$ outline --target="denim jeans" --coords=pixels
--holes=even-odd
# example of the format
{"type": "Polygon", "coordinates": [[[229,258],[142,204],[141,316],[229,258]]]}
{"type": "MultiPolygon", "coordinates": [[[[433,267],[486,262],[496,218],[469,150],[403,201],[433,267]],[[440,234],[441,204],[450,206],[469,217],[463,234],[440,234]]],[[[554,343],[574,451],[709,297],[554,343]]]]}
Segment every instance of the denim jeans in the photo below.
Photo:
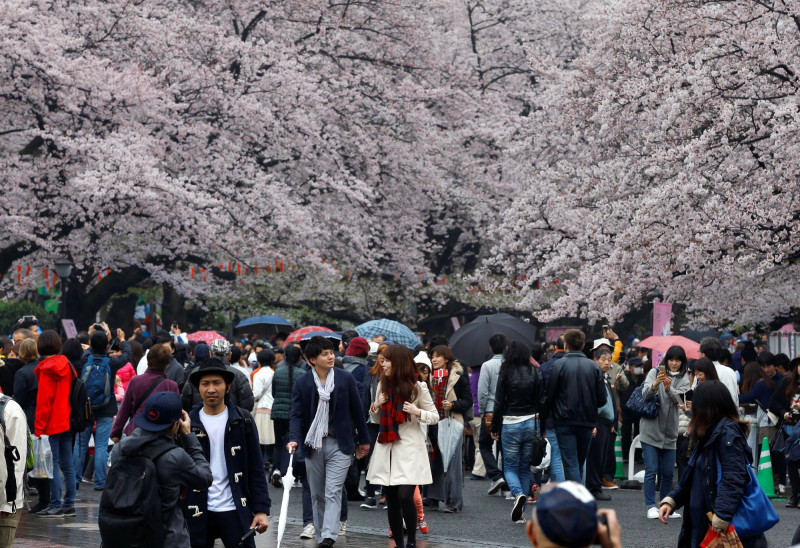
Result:
{"type": "Polygon", "coordinates": [[[655,493],[656,491],[656,474],[660,479],[660,484],[659,501],[670,494],[673,484],[673,476],[676,460],[676,449],[660,449],[646,443],[642,443],[642,452],[645,465],[644,490],[645,502],[647,508],[656,507],[655,493]]]}
{"type": "Polygon", "coordinates": [[[557,425],[555,428],[557,440],[563,463],[565,480],[583,483],[582,478],[582,474],[588,453],[589,446],[592,439],[592,427],[577,426],[569,425],[557,425]]]}
{"type": "MultiPolygon", "coordinates": [[[[94,478],[94,488],[101,488],[105,487],[108,455],[108,441],[112,426],[113,421],[113,417],[100,417],[95,420],[96,424],[95,435],[94,478]]],[[[88,450],[89,441],[92,435],[92,425],[89,425],[86,430],[78,434],[74,450],[73,457],[75,472],[75,477],[79,482],[82,475],[83,467],[88,450]]]]}
{"type": "Polygon", "coordinates": [[[562,459],[556,435],[555,430],[552,428],[546,431],[546,437],[550,446],[550,456],[549,477],[552,482],[562,482],[565,480],[562,459]]]}
{"type": "Polygon", "coordinates": [[[72,458],[73,454],[72,449],[72,433],[69,431],[63,433],[49,436],[49,440],[51,447],[53,462],[53,473],[54,477],[50,481],[50,505],[55,508],[62,508],[61,496],[62,494],[61,477],[59,470],[63,473],[66,491],[64,496],[63,507],[67,507],[74,506],[76,491],[76,485],[72,458]]]}
{"type": "Polygon", "coordinates": [[[530,460],[535,431],[535,424],[537,419],[531,418],[520,423],[512,424],[503,424],[502,429],[503,460],[504,468],[503,472],[511,493],[515,498],[522,493],[527,496],[530,492],[532,479],[530,467],[530,460]]]}

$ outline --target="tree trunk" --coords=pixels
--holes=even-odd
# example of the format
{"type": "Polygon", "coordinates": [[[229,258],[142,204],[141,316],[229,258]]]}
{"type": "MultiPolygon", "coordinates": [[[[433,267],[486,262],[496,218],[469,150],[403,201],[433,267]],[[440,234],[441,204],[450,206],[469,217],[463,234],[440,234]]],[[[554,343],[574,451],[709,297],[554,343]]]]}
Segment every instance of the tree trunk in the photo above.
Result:
{"type": "Polygon", "coordinates": [[[78,282],[72,285],[68,293],[76,293],[69,296],[68,312],[73,318],[79,331],[87,329],[94,321],[98,310],[108,302],[114,295],[126,292],[130,287],[138,285],[149,278],[149,273],[145,270],[136,266],[132,266],[116,272],[112,272],[85,294],[80,290],[82,285],[78,282]],[[76,300],[78,301],[77,305],[72,303],[76,300]]]}
{"type": "Polygon", "coordinates": [[[180,328],[185,331],[187,326],[186,299],[174,290],[171,285],[165,283],[161,285],[163,289],[162,318],[164,329],[170,329],[172,322],[177,322],[180,328]]]}

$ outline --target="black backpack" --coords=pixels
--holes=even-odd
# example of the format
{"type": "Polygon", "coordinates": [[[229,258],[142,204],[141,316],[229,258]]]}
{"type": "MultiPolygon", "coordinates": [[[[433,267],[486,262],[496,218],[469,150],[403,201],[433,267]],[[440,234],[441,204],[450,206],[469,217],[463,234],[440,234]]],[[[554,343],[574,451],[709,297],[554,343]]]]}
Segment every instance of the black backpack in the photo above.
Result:
{"type": "Polygon", "coordinates": [[[73,382],[69,397],[70,409],[70,430],[75,433],[85,431],[88,426],[94,422],[91,404],[85,384],[70,362],[71,369],[74,374],[73,382]]]}
{"type": "Polygon", "coordinates": [[[105,488],[101,497],[98,522],[103,546],[125,548],[154,548],[163,546],[167,532],[162,518],[160,489],[155,462],[158,458],[176,447],[174,443],[164,440],[159,440],[143,448],[136,454],[122,454],[109,470],[105,488]]]}
{"type": "Polygon", "coordinates": [[[6,499],[8,503],[12,504],[13,512],[16,512],[15,502],[17,497],[17,486],[15,468],[15,463],[19,461],[21,457],[17,448],[11,444],[7,434],[5,421],[3,415],[6,405],[11,398],[3,394],[0,398],[0,423],[3,429],[4,453],[7,476],[5,487],[6,499]]]}

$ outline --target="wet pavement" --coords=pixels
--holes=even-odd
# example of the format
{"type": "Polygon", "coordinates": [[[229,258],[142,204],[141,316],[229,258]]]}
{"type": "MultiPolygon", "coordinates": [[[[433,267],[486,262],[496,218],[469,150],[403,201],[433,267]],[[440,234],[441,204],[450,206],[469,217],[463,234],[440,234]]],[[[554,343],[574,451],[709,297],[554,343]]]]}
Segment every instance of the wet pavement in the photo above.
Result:
{"type": "MultiPolygon", "coordinates": [[[[75,518],[41,518],[30,515],[23,510],[14,546],[22,548],[83,548],[100,545],[100,537],[97,524],[98,508],[101,493],[93,491],[90,485],[83,485],[84,489],[77,492],[75,518]]],[[[351,511],[359,518],[367,517],[369,521],[377,521],[377,526],[349,525],[347,533],[336,542],[336,548],[358,547],[395,548],[395,543],[384,533],[386,516],[385,511],[379,510],[368,512],[359,511],[357,503],[350,503],[351,511]]],[[[441,535],[418,535],[417,548],[496,547],[505,548],[519,545],[454,538],[441,535]]],[[[256,547],[261,548],[277,547],[277,528],[282,491],[270,489],[273,500],[273,513],[267,533],[256,536],[256,547]]],[[[282,547],[316,548],[316,541],[298,539],[302,529],[302,520],[290,517],[281,543],[282,547]]],[[[293,489],[290,501],[297,502],[300,498],[300,489],[293,489]]],[[[290,515],[299,514],[299,508],[292,504],[289,511],[290,515]]],[[[223,545],[217,540],[217,546],[223,545]]]]}
{"type": "MultiPolygon", "coordinates": [[[[524,527],[510,522],[511,502],[497,496],[487,496],[488,481],[464,481],[464,510],[456,514],[447,514],[426,508],[426,519],[431,531],[428,535],[417,534],[418,548],[454,548],[458,547],[495,548],[530,547],[524,527]]],[[[97,512],[101,493],[92,491],[91,485],[84,484],[76,496],[76,518],[40,518],[23,513],[14,546],[22,548],[93,548],[101,546],[97,525],[97,512]]],[[[617,512],[622,529],[623,547],[628,548],[659,548],[676,546],[681,524],[681,519],[672,520],[668,526],[645,518],[646,511],[641,490],[619,490],[610,492],[613,501],[599,503],[600,508],[614,508],[617,512]]],[[[352,501],[349,505],[348,533],[336,543],[336,547],[395,548],[394,543],[387,537],[387,516],[384,510],[361,510],[358,503],[352,501]]],[[[775,500],[774,504],[782,521],[766,534],[770,547],[785,547],[790,545],[792,536],[800,521],[800,510],[785,508],[785,500],[775,500]]],[[[281,546],[288,547],[315,548],[314,540],[304,541],[298,538],[302,528],[301,489],[291,489],[288,514],[288,524],[281,546]]],[[[271,487],[272,513],[268,532],[256,538],[258,548],[275,547],[279,511],[284,490],[271,487]]]]}

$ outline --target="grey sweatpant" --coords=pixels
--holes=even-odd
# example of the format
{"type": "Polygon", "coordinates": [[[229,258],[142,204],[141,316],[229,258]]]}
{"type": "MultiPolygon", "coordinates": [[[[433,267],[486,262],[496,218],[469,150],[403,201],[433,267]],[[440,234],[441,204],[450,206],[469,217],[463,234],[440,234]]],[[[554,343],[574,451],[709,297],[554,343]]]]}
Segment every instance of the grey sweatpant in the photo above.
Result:
{"type": "Polygon", "coordinates": [[[332,437],[325,437],[322,441],[322,446],[319,451],[314,451],[305,460],[307,478],[311,494],[314,525],[318,544],[327,537],[337,541],[340,521],[341,504],[344,484],[352,459],[352,455],[345,455],[339,448],[336,438],[332,437]]]}

